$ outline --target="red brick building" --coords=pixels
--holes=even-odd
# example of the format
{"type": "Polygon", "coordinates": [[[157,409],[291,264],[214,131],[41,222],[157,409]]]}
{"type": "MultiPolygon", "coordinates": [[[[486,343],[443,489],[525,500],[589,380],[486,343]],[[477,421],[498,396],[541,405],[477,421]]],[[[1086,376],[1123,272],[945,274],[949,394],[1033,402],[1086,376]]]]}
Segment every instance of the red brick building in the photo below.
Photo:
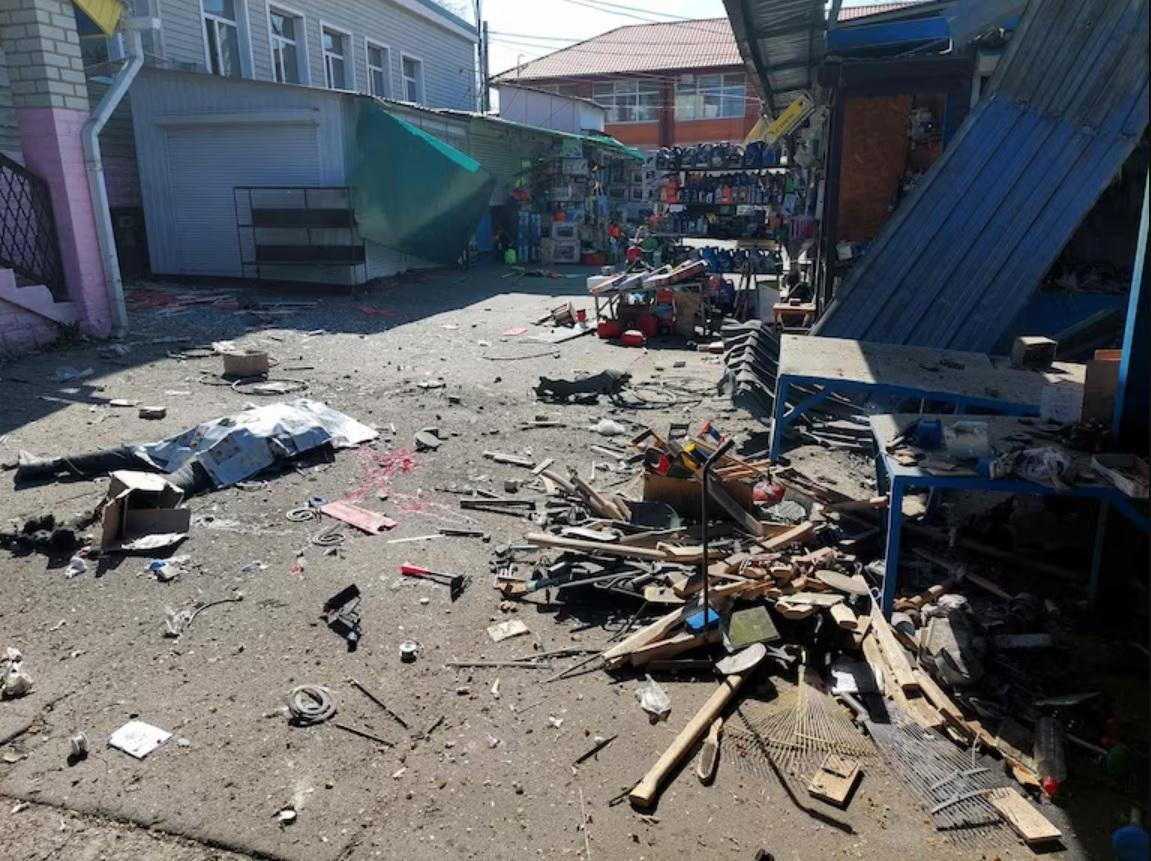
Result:
{"type": "Polygon", "coordinates": [[[605,131],[624,143],[643,149],[717,141],[740,142],[761,115],[762,102],[747,75],[727,18],[623,26],[524,64],[495,77],[497,82],[517,82],[562,94],[592,99],[607,110],[605,131]]]}

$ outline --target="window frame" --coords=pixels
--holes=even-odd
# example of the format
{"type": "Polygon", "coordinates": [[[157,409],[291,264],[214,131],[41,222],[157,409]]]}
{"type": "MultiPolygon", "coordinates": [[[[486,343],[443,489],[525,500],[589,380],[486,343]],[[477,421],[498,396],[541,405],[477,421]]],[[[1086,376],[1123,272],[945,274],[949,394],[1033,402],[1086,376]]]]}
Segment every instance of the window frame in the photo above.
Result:
{"type": "Polygon", "coordinates": [[[269,49],[273,81],[280,83],[294,83],[286,81],[279,81],[277,77],[276,48],[277,40],[289,41],[276,35],[272,27],[271,17],[274,12],[293,19],[298,23],[299,28],[292,43],[296,46],[296,58],[298,85],[306,86],[310,84],[310,66],[307,39],[307,28],[306,17],[303,12],[277,2],[266,2],[265,7],[269,38],[269,49]]]}
{"type": "Polygon", "coordinates": [[[365,36],[364,40],[365,58],[365,66],[367,74],[367,90],[368,94],[379,98],[394,99],[394,86],[391,73],[391,47],[383,43],[365,36]],[[385,93],[381,95],[374,92],[372,73],[374,69],[381,69],[384,74],[384,85],[385,93]],[[371,49],[380,50],[384,56],[384,63],[382,67],[373,66],[371,62],[371,49]]]}
{"type": "Polygon", "coordinates": [[[662,92],[660,82],[639,78],[627,78],[592,82],[592,101],[606,111],[605,122],[614,125],[633,125],[659,123],[660,119],[662,92]],[[610,104],[599,101],[605,95],[596,93],[597,88],[612,87],[610,104]],[[620,107],[630,107],[635,118],[631,119],[617,119],[620,107]],[[654,107],[642,104],[641,97],[655,95],[656,101],[654,107]],[[641,110],[651,107],[653,112],[650,117],[638,118],[641,110]],[[632,99],[628,104],[624,105],[620,102],[620,96],[632,99]],[[627,86],[631,86],[631,92],[627,91],[627,86]]]}
{"type": "Polygon", "coordinates": [[[684,122],[741,119],[747,114],[747,75],[740,72],[708,72],[706,73],[690,73],[676,77],[673,103],[675,121],[684,122]],[[716,116],[706,116],[706,96],[716,94],[720,102],[716,116]],[[681,114],[681,102],[683,98],[692,99],[694,105],[690,115],[681,114]],[[702,79],[718,78],[718,87],[702,85],[702,79]],[[725,106],[730,100],[735,106],[733,113],[725,113],[725,106]],[[742,91],[741,95],[735,95],[732,91],[739,87],[742,91]],[[739,78],[739,83],[733,83],[728,79],[739,78]],[[690,83],[683,79],[691,77],[690,83]]]}
{"type": "Polygon", "coordinates": [[[401,82],[403,101],[408,101],[417,104],[426,104],[427,95],[426,88],[425,63],[423,59],[417,56],[401,51],[400,58],[401,82]],[[419,70],[418,82],[419,92],[419,98],[415,100],[408,99],[407,87],[407,83],[409,79],[405,72],[404,65],[405,60],[409,60],[418,64],[419,70]]]}
{"type": "Polygon", "coordinates": [[[324,84],[326,89],[343,92],[356,92],[356,87],[355,60],[354,61],[353,34],[349,31],[320,19],[320,46],[324,77],[324,84]],[[331,86],[330,79],[328,61],[329,56],[339,56],[344,64],[345,86],[341,88],[331,86]],[[331,54],[324,45],[324,37],[326,30],[341,36],[343,40],[344,51],[342,55],[331,54]]]}
{"type": "MultiPolygon", "coordinates": [[[[212,56],[207,35],[206,22],[212,21],[216,32],[217,53],[219,49],[219,33],[218,26],[222,24],[235,27],[237,32],[237,50],[239,66],[239,79],[252,79],[252,57],[251,34],[247,14],[247,3],[243,0],[234,0],[235,20],[230,20],[216,14],[207,12],[204,6],[204,0],[198,0],[199,11],[200,35],[203,43],[205,64],[208,73],[221,77],[234,77],[213,71],[212,56]]],[[[217,57],[217,62],[222,58],[217,57]]]]}

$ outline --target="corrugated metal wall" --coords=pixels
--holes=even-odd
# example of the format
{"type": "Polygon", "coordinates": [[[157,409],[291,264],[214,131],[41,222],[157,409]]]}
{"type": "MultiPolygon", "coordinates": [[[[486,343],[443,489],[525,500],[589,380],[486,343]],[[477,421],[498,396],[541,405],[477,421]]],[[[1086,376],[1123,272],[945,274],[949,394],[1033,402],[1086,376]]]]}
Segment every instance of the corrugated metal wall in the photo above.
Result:
{"type": "MultiPolygon", "coordinates": [[[[130,101],[126,99],[119,104],[100,134],[100,144],[110,205],[114,208],[123,207],[137,207],[141,206],[138,168],[130,105],[130,101]]],[[[87,85],[90,104],[94,108],[108,90],[109,84],[89,79],[87,85]]]]}
{"type": "Polygon", "coordinates": [[[955,140],[919,183],[854,270],[814,331],[824,335],[894,343],[988,351],[1011,325],[1082,220],[1140,140],[1148,121],[1148,0],[1031,0],[986,96],[968,117],[955,140]]]}
{"type": "Polygon", "coordinates": [[[152,269],[157,273],[238,274],[240,261],[232,187],[246,185],[345,185],[342,99],[347,97],[326,91],[214,78],[200,74],[144,69],[130,91],[141,186],[152,269]]]}

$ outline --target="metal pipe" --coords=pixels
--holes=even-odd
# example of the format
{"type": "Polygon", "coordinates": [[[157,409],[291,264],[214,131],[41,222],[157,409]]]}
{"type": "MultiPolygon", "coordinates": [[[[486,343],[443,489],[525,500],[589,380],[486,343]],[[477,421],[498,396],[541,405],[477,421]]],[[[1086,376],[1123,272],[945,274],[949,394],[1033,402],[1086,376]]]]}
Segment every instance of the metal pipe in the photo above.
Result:
{"type": "Polygon", "coordinates": [[[103,270],[112,318],[112,335],[119,338],[127,332],[128,324],[119,264],[110,212],[99,139],[100,132],[121,102],[144,62],[141,37],[137,29],[125,29],[126,61],[114,78],[111,85],[85,124],[82,133],[82,138],[88,182],[103,270]]]}
{"type": "Polygon", "coordinates": [[[705,632],[709,624],[710,605],[709,600],[709,517],[708,512],[709,482],[712,467],[734,446],[734,439],[730,438],[720,444],[704,462],[701,471],[702,494],[701,499],[701,538],[702,547],[701,574],[703,582],[703,628],[705,632]]]}

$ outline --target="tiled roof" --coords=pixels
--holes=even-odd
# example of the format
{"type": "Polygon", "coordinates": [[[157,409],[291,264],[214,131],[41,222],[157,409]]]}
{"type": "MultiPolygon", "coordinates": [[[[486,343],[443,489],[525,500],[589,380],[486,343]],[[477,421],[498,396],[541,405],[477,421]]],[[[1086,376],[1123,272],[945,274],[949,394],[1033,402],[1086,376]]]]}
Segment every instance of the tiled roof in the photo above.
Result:
{"type": "Polygon", "coordinates": [[[503,72],[496,78],[527,80],[665,71],[723,66],[739,66],[743,63],[727,18],[686,21],[623,26],[526,63],[521,67],[503,72]]]}
{"type": "Polygon", "coordinates": [[[929,0],[912,0],[912,2],[892,2],[841,8],[837,19],[841,22],[882,13],[906,9],[913,6],[921,5],[929,0]]]}

